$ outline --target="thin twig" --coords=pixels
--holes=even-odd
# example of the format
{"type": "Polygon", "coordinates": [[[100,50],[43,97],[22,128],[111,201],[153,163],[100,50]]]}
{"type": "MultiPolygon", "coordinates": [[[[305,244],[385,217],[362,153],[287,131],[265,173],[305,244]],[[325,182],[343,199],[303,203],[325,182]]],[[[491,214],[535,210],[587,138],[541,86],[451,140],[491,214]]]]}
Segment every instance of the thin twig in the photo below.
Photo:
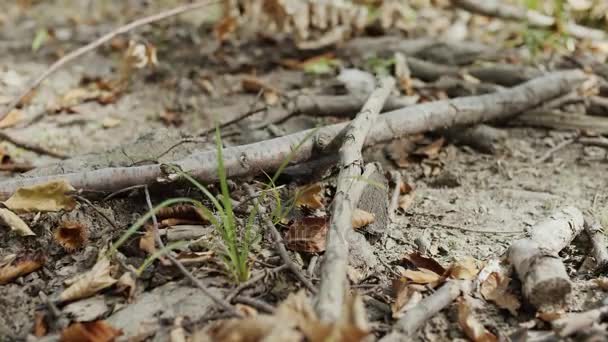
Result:
{"type": "Polygon", "coordinates": [[[560,143],[547,151],[540,157],[536,159],[532,160],[532,164],[538,164],[542,163],[550,158],[556,152],[573,143],[576,139],[565,139],[560,143]]]}
{"type": "Polygon", "coordinates": [[[287,268],[287,264],[284,264],[277,267],[259,272],[257,275],[253,276],[248,280],[242,283],[229,293],[225,296],[226,301],[231,302],[233,298],[237,296],[244,290],[252,286],[256,283],[262,280],[268,276],[268,274],[277,273],[287,268]]]}
{"type": "MultiPolygon", "coordinates": [[[[300,267],[291,260],[286,249],[281,235],[270,218],[266,215],[262,215],[262,221],[264,225],[271,233],[275,242],[276,249],[284,263],[301,283],[310,291],[314,294],[317,294],[317,289],[303,273],[300,267]]],[[[255,192],[251,186],[245,183],[245,187],[255,206],[259,206],[259,200],[255,197],[255,192]]]]}
{"type": "Polygon", "coordinates": [[[219,1],[202,1],[194,3],[182,5],[172,9],[153,15],[136,20],[126,25],[120,27],[108,33],[92,42],[69,53],[54,63],[22,91],[19,96],[9,103],[5,110],[0,116],[0,121],[25,98],[29,94],[41,84],[44,80],[63,66],[81,56],[95,49],[116,36],[130,31],[136,28],[177,15],[188,11],[207,6],[219,1]]]}
{"type": "MultiPolygon", "coordinates": [[[[181,262],[174,257],[171,253],[167,253],[167,257],[178,270],[207,296],[211,299],[223,309],[237,317],[243,317],[236,309],[223,299],[213,293],[202,283],[189,272],[181,262]]],[[[164,244],[158,232],[158,221],[155,214],[147,186],[144,189],[147,204],[152,215],[155,242],[160,248],[164,248],[164,244]]]]}
{"type": "Polygon", "coordinates": [[[146,187],[146,185],[141,184],[139,185],[135,185],[124,188],[113,192],[103,198],[103,201],[106,201],[120,194],[131,190],[140,189],[146,187]]]}
{"type": "Polygon", "coordinates": [[[399,198],[401,191],[401,187],[403,182],[400,172],[394,170],[390,172],[392,180],[395,185],[395,187],[392,195],[390,204],[389,209],[389,215],[392,221],[396,220],[395,219],[395,214],[399,206],[399,198]]]}
{"type": "Polygon", "coordinates": [[[4,140],[20,148],[34,152],[39,154],[46,155],[59,159],[66,159],[70,156],[64,154],[52,151],[40,146],[34,145],[33,144],[17,140],[4,132],[0,131],[0,140],[4,140]]]}

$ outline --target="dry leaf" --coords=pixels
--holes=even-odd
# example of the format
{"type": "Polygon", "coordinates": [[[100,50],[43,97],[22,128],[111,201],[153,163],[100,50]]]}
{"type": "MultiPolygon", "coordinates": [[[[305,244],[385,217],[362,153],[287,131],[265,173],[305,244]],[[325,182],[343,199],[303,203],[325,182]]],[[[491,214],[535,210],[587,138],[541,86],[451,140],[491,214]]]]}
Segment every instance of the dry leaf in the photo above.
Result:
{"type": "Polygon", "coordinates": [[[415,197],[413,192],[400,196],[400,197],[398,201],[398,205],[403,211],[407,211],[411,206],[414,202],[415,197]]]}
{"type": "Polygon", "coordinates": [[[214,26],[214,34],[216,39],[220,42],[226,41],[228,35],[236,30],[237,26],[237,21],[235,17],[230,16],[226,16],[217,22],[214,26]]]}
{"type": "Polygon", "coordinates": [[[608,277],[599,277],[601,278],[594,279],[594,281],[595,285],[604,291],[608,291],[608,277]]]}
{"type": "Polygon", "coordinates": [[[325,207],[324,202],[324,189],[320,183],[315,183],[315,184],[303,187],[296,190],[296,205],[300,207],[305,206],[312,209],[321,209],[325,207]]]}
{"type": "Polygon", "coordinates": [[[479,268],[477,267],[477,263],[475,259],[471,257],[466,257],[461,260],[459,260],[452,264],[449,270],[449,277],[455,279],[470,280],[475,278],[479,272],[479,268]]]}
{"type": "Polygon", "coordinates": [[[44,311],[36,311],[34,317],[34,327],[33,332],[36,337],[41,337],[45,336],[48,332],[48,326],[45,320],[46,315],[44,311]]]}
{"type": "Polygon", "coordinates": [[[121,293],[126,294],[127,302],[131,303],[134,299],[137,288],[137,283],[133,272],[124,272],[117,282],[115,287],[116,289],[116,293],[121,293]]]}
{"type": "Polygon", "coordinates": [[[0,129],[11,127],[18,123],[18,122],[22,120],[23,116],[24,116],[22,111],[17,109],[13,109],[1,120],[0,121],[0,129]]]}
{"type": "Polygon", "coordinates": [[[82,247],[86,244],[88,240],[89,234],[87,227],[82,224],[78,222],[66,221],[63,221],[59,227],[57,227],[53,235],[56,242],[64,248],[67,252],[72,252],[82,247]]]}
{"type": "Polygon", "coordinates": [[[89,297],[106,288],[111,286],[118,281],[110,275],[111,271],[111,266],[110,261],[105,257],[100,258],[91,270],[65,282],[71,285],[60,294],[59,299],[63,302],[89,297]]]}
{"type": "Polygon", "coordinates": [[[438,157],[439,153],[445,142],[445,138],[441,137],[430,144],[417,149],[414,153],[414,154],[431,159],[435,159],[438,157]]]}
{"type": "Polygon", "coordinates": [[[565,310],[561,309],[556,309],[558,310],[551,309],[550,311],[546,310],[541,310],[537,312],[535,316],[539,319],[545,322],[552,322],[565,316],[566,314],[565,310]]]}
{"type": "Polygon", "coordinates": [[[157,66],[158,62],[156,51],[156,47],[149,43],[138,43],[134,41],[130,41],[127,50],[125,54],[125,60],[133,67],[139,69],[143,68],[148,66],[153,67],[157,66]]]}
{"type": "Polygon", "coordinates": [[[21,236],[34,236],[35,234],[25,222],[21,218],[11,211],[7,209],[0,208],[0,220],[6,225],[13,231],[14,231],[21,236]]]}
{"type": "Polygon", "coordinates": [[[76,190],[65,180],[56,180],[46,183],[18,189],[4,204],[10,209],[15,212],[55,211],[66,210],[72,210],[76,205],[76,201],[67,194],[76,190]]]}
{"type": "Polygon", "coordinates": [[[507,309],[512,315],[516,316],[519,308],[521,304],[517,297],[508,291],[508,286],[510,281],[510,277],[503,276],[497,272],[493,272],[481,283],[480,288],[481,293],[486,300],[494,302],[499,307],[503,309],[507,309]]]}
{"type": "Polygon", "coordinates": [[[148,226],[147,228],[146,226],[146,231],[143,236],[139,239],[139,248],[144,251],[148,254],[154,254],[156,251],[154,229],[152,226],[148,226]]]}
{"type": "Polygon", "coordinates": [[[405,312],[415,306],[422,298],[422,294],[415,287],[411,286],[406,282],[402,281],[401,279],[393,280],[393,291],[395,299],[394,303],[391,304],[392,317],[396,319],[400,318],[405,312]]]}
{"type": "Polygon", "coordinates": [[[34,254],[32,255],[27,255],[19,257],[15,255],[10,255],[4,258],[0,263],[0,285],[6,284],[23,275],[25,275],[37,270],[42,267],[46,260],[43,254],[34,254]]]}
{"type": "Polygon", "coordinates": [[[375,215],[366,211],[359,209],[355,209],[352,214],[352,220],[351,218],[353,228],[358,229],[363,227],[374,222],[375,220],[375,215]]]}
{"type": "Polygon", "coordinates": [[[106,129],[111,128],[118,126],[121,122],[121,120],[117,118],[109,117],[107,117],[103,119],[102,123],[102,127],[106,129]]]}
{"type": "Polygon", "coordinates": [[[175,127],[179,126],[183,123],[183,119],[181,117],[181,113],[177,111],[173,111],[165,109],[159,116],[161,120],[165,125],[170,126],[175,126],[175,127]]]}
{"type": "Polygon", "coordinates": [[[177,206],[166,207],[159,210],[157,214],[157,219],[162,222],[168,219],[182,219],[189,222],[202,223],[210,223],[209,219],[203,211],[195,206],[191,205],[175,205],[177,206]]]}
{"type": "Polygon", "coordinates": [[[428,284],[433,287],[439,284],[442,279],[441,275],[434,272],[430,270],[422,268],[419,268],[419,270],[408,270],[402,271],[402,276],[407,279],[413,283],[420,284],[428,284]]]}
{"type": "Polygon", "coordinates": [[[216,322],[206,330],[207,336],[210,340],[220,342],[277,341],[362,341],[369,333],[367,318],[362,301],[359,297],[353,296],[346,299],[340,320],[331,325],[321,322],[318,318],[309,298],[305,294],[303,290],[295,294],[290,294],[287,299],[280,304],[273,315],[257,315],[243,319],[233,319],[216,322]]]}
{"type": "Polygon", "coordinates": [[[114,341],[117,337],[122,335],[121,331],[112,327],[113,326],[102,320],[83,323],[80,322],[72,324],[63,330],[61,334],[61,342],[109,342],[114,341]]]}
{"type": "Polygon", "coordinates": [[[467,337],[472,341],[477,342],[491,342],[498,341],[498,338],[486,329],[472,314],[470,306],[466,299],[462,297],[460,297],[457,302],[458,304],[458,322],[460,327],[464,332],[467,337]]]}
{"type": "Polygon", "coordinates": [[[325,245],[328,228],[328,220],[324,217],[304,217],[293,222],[288,231],[286,239],[286,247],[295,251],[313,253],[321,252],[325,250],[325,245]]]}
{"type": "Polygon", "coordinates": [[[403,262],[410,263],[414,266],[418,268],[423,268],[431,271],[439,275],[443,275],[447,270],[438,262],[434,259],[429,257],[425,257],[418,252],[414,252],[409,254],[404,257],[403,262]]]}

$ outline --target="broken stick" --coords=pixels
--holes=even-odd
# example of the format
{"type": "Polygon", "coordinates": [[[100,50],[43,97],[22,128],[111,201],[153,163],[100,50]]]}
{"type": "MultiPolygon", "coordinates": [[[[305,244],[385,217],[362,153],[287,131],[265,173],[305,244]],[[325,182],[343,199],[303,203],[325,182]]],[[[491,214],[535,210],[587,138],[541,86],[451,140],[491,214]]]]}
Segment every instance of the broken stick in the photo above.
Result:
{"type": "MultiPolygon", "coordinates": [[[[496,93],[425,103],[404,108],[381,115],[373,126],[365,142],[366,146],[398,138],[407,135],[447,128],[456,125],[468,125],[486,121],[507,118],[537,106],[548,100],[569,92],[576,86],[586,79],[585,73],[576,70],[548,74],[515,87],[496,93]]],[[[314,130],[308,130],[260,142],[239,146],[229,147],[224,150],[224,163],[228,177],[249,176],[275,170],[282,165],[286,158],[290,157],[292,166],[334,151],[324,151],[324,147],[338,135],[349,123],[341,123],[314,130]]],[[[0,199],[6,199],[18,188],[44,183],[52,180],[66,179],[74,188],[101,191],[114,191],[135,185],[156,183],[161,179],[168,181],[176,179],[175,175],[167,175],[161,163],[131,167],[119,167],[39,177],[14,179],[0,182],[0,199]]],[[[202,182],[214,182],[218,180],[217,171],[218,160],[216,150],[207,150],[192,154],[188,157],[172,163],[202,182]]]]}
{"type": "MultiPolygon", "coordinates": [[[[526,21],[529,25],[542,28],[550,28],[554,27],[558,24],[557,20],[553,17],[545,15],[537,11],[531,10],[515,5],[508,4],[503,1],[491,0],[452,0],[452,3],[470,12],[510,20],[526,21]]],[[[566,22],[563,28],[568,34],[580,39],[603,40],[607,39],[607,35],[605,31],[591,28],[576,24],[575,22],[566,22]]]]}
{"type": "Polygon", "coordinates": [[[509,248],[507,252],[509,262],[513,265],[522,284],[524,295],[530,303],[539,308],[547,304],[554,304],[562,302],[571,291],[571,283],[565,267],[557,253],[567,246],[583,229],[584,220],[581,211],[574,207],[565,207],[554,212],[550,217],[531,228],[531,236],[514,242],[509,248]]]}
{"type": "Polygon", "coordinates": [[[319,293],[317,297],[316,310],[321,320],[332,322],[337,321],[341,315],[347,282],[348,250],[347,236],[352,229],[352,214],[364,188],[356,186],[362,176],[363,166],[362,147],[384,104],[395,85],[395,79],[388,77],[381,80],[378,88],[371,95],[353,121],[346,127],[341,148],[339,152],[341,169],[338,176],[336,193],[334,199],[323,264],[321,270],[321,281],[319,293]]]}
{"type": "Polygon", "coordinates": [[[584,222],[584,226],[585,232],[588,236],[591,242],[592,247],[590,252],[595,260],[595,269],[600,271],[605,270],[608,266],[608,252],[605,234],[601,223],[597,219],[590,215],[586,215],[584,222]]]}

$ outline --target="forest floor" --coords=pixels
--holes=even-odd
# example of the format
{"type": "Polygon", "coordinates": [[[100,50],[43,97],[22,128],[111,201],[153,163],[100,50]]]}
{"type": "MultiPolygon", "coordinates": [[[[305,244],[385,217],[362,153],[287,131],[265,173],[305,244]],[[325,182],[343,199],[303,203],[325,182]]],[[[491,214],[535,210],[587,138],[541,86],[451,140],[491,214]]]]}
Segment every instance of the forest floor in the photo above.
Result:
{"type": "MultiPolygon", "coordinates": [[[[0,181],[112,167],[164,163],[184,158],[195,151],[216,149],[213,135],[200,133],[214,128],[215,118],[222,123],[237,119],[221,129],[225,147],[252,143],[346,120],[359,110],[335,116],[316,116],[314,112],[295,114],[275,122],[269,109],[237,120],[252,108],[280,106],[283,97],[300,94],[337,96],[348,92],[337,78],[341,67],[370,71],[384,68],[391,73],[395,43],[362,48],[366,55],[351,46],[396,35],[403,40],[419,38],[451,42],[476,41],[500,53],[492,58],[477,57],[449,65],[456,68],[506,63],[542,71],[555,70],[562,55],[578,59],[577,53],[603,61],[590,50],[573,52],[549,48],[530,58],[530,47],[507,40],[521,34],[523,24],[478,17],[448,7],[418,16],[407,32],[367,33],[345,43],[313,51],[298,51],[293,44],[261,37],[215,41],[206,8],[149,25],[117,38],[60,69],[40,86],[30,103],[20,109],[22,116],[14,125],[1,129],[9,136],[69,156],[65,161],[2,142],[3,160],[34,167],[26,173],[2,172],[0,181]],[[66,104],[65,94],[91,81],[119,78],[121,61],[129,39],[154,44],[159,62],[155,68],[138,69],[131,75],[127,89],[106,103],[94,100],[66,104]],[[467,32],[461,37],[455,36],[463,17],[467,17],[467,32]],[[309,60],[324,54],[331,62],[309,60]],[[48,109],[59,102],[60,111],[48,109]],[[313,67],[330,68],[322,73],[313,67]]],[[[390,332],[395,321],[395,284],[411,266],[403,260],[416,251],[446,266],[474,258],[479,269],[492,260],[500,260],[513,242],[528,235],[529,229],[565,206],[574,206],[587,215],[591,211],[602,224],[607,219],[608,188],[606,149],[578,142],[580,136],[593,136],[593,127],[532,127],[523,120],[482,126],[493,136],[481,135],[463,144],[457,132],[427,132],[364,148],[365,162],[377,162],[386,174],[400,173],[405,185],[394,217],[387,213],[394,182],[384,177],[383,199],[370,206],[376,213],[377,226],[365,234],[367,242],[349,270],[350,288],[363,298],[372,335],[380,337],[390,332]]],[[[214,303],[194,286],[166,259],[152,263],[137,279],[135,292],[127,295],[115,285],[72,303],[49,304],[49,299],[66,289],[66,280],[90,270],[104,250],[149,209],[141,187],[104,200],[105,193],[80,194],[92,201],[92,206],[80,200],[73,210],[20,214],[36,235],[23,237],[5,227],[0,228],[0,257],[44,254],[45,264],[38,270],[0,286],[0,340],[24,340],[43,330],[47,340],[55,340],[70,323],[104,320],[127,336],[159,341],[176,339],[179,332],[191,340],[204,340],[196,333],[222,317],[214,303]],[[87,230],[88,240],[71,252],[61,245],[56,230],[65,229],[66,222],[76,222],[87,230]]],[[[0,23],[0,109],[56,59],[121,24],[160,11],[159,5],[144,7],[134,0],[118,5],[77,5],[68,1],[39,2],[24,10],[17,2],[4,3],[0,23]],[[39,28],[52,28],[54,35],[32,52],[32,42],[39,28]]],[[[297,189],[320,183],[320,205],[300,204],[276,225],[287,240],[289,254],[315,286],[319,285],[324,252],[290,247],[286,232],[306,216],[329,216],[338,173],[333,168],[289,168],[279,179],[281,197],[291,199],[297,189]]],[[[178,254],[190,272],[218,295],[226,297],[237,287],[213,245],[218,233],[199,217],[180,217],[176,211],[158,220],[175,219],[160,228],[167,243],[173,226],[183,230],[191,243],[178,254]]],[[[262,239],[254,243],[248,257],[252,276],[266,275],[230,301],[246,313],[279,304],[303,286],[291,272],[273,269],[282,265],[270,236],[257,224],[262,239]]],[[[517,339],[516,333],[552,331],[550,322],[525,301],[516,274],[508,288],[523,304],[514,314],[474,294],[469,298],[474,315],[492,335],[517,339]]],[[[581,312],[601,307],[606,294],[598,286],[598,274],[582,265],[590,254],[590,241],[583,233],[559,253],[574,287],[560,308],[566,313],[581,312]]],[[[457,87],[419,76],[413,70],[407,97],[414,104],[479,93],[479,84],[501,84],[459,74],[457,87]]],[[[471,338],[459,322],[459,305],[451,305],[430,318],[415,334],[414,341],[437,341],[471,338]]],[[[150,236],[143,228],[119,249],[124,264],[139,268],[151,251],[142,240],[150,236]]],[[[151,186],[151,200],[154,205],[173,197],[204,198],[199,192],[182,183],[151,186]]],[[[235,178],[229,185],[236,204],[247,197],[245,182],[261,189],[268,179],[263,176],[235,178]]],[[[580,117],[588,111],[588,102],[563,103],[558,109],[580,117]]],[[[448,66],[441,54],[421,52],[413,57],[448,66]]],[[[431,285],[421,281],[423,297],[432,295],[431,285]]],[[[270,213],[276,201],[262,202],[270,213]]],[[[209,189],[215,196],[221,188],[210,183],[209,189]]],[[[355,95],[362,104],[368,95],[355,95]]],[[[237,219],[244,223],[247,213],[237,219]]]]}

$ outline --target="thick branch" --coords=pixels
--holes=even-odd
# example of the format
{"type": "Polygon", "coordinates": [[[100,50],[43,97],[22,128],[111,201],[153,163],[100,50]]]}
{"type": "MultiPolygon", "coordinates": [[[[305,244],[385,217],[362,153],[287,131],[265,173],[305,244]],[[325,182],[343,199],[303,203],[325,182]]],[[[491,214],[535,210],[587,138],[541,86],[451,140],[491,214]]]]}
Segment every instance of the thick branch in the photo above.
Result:
{"type": "Polygon", "coordinates": [[[564,265],[558,255],[559,251],[568,245],[583,229],[583,214],[575,207],[566,207],[555,212],[548,218],[531,228],[531,237],[515,241],[509,248],[508,253],[509,262],[513,265],[522,283],[523,293],[530,303],[538,307],[548,304],[560,303],[571,290],[571,283],[564,265]]]}
{"type": "MultiPolygon", "coordinates": [[[[542,28],[549,28],[557,25],[555,18],[543,14],[537,11],[531,10],[518,6],[509,4],[503,1],[489,0],[482,1],[478,0],[452,0],[452,3],[468,11],[488,16],[498,17],[503,19],[525,21],[531,25],[542,28]]],[[[575,37],[582,39],[603,40],[607,39],[607,35],[604,31],[579,25],[573,22],[566,22],[563,28],[566,32],[575,37]]]]}
{"type": "MultiPolygon", "coordinates": [[[[546,101],[571,91],[576,86],[585,79],[584,73],[577,71],[555,72],[527,82],[519,86],[497,93],[427,103],[408,107],[390,112],[380,116],[365,141],[366,146],[408,135],[459,125],[468,125],[496,119],[504,119],[539,105],[546,101]]],[[[275,170],[291,155],[291,164],[298,164],[319,156],[318,142],[322,140],[333,140],[349,123],[342,123],[323,127],[317,130],[309,130],[247,145],[225,148],[224,153],[224,164],[229,177],[249,176],[275,170]],[[291,152],[301,143],[296,152],[291,152]]],[[[134,185],[156,183],[164,174],[159,164],[131,167],[106,168],[97,170],[31,178],[21,178],[0,182],[0,198],[6,199],[18,188],[42,183],[57,179],[66,179],[74,188],[101,191],[114,191],[134,185]]],[[[202,182],[217,182],[217,160],[216,151],[208,150],[196,153],[174,163],[202,182]]]]}
{"type": "Polygon", "coordinates": [[[363,188],[355,186],[361,181],[363,160],[361,151],[367,136],[375,122],[395,83],[393,78],[386,78],[381,81],[380,87],[373,92],[355,119],[346,127],[340,152],[340,163],[342,168],[338,176],[336,193],[334,200],[323,265],[321,271],[321,280],[320,289],[317,299],[316,310],[322,320],[329,321],[337,321],[340,316],[347,283],[348,249],[347,235],[353,230],[352,223],[352,213],[361,195],[363,188]],[[359,192],[354,190],[355,187],[360,188],[359,192]]]}

